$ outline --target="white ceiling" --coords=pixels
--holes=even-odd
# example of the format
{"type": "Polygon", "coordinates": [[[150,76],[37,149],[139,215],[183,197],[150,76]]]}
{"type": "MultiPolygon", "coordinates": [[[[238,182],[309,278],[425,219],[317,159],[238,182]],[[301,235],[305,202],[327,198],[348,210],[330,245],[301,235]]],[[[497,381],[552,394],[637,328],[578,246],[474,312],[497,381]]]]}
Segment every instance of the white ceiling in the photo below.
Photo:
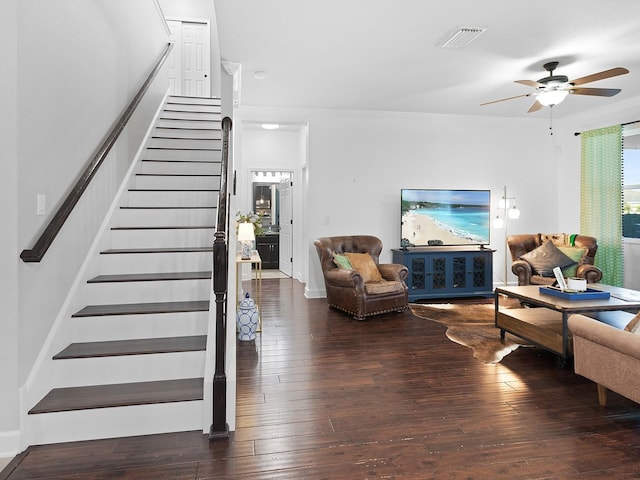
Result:
{"type": "Polygon", "coordinates": [[[640,0],[460,0],[441,2],[422,0],[215,0],[222,60],[241,64],[240,106],[278,106],[522,117],[533,116],[548,118],[548,107],[528,115],[533,98],[522,98],[481,107],[480,103],[531,92],[532,88],[513,82],[522,79],[537,80],[547,75],[541,66],[548,61],[561,61],[556,73],[573,79],[619,66],[629,68],[629,74],[584,85],[588,87],[621,88],[623,92],[612,98],[571,95],[552,111],[556,119],[640,97],[640,0]],[[436,46],[460,26],[488,28],[474,42],[461,49],[443,49],[436,46]],[[267,75],[262,81],[254,78],[254,71],[265,71],[267,75]]]}

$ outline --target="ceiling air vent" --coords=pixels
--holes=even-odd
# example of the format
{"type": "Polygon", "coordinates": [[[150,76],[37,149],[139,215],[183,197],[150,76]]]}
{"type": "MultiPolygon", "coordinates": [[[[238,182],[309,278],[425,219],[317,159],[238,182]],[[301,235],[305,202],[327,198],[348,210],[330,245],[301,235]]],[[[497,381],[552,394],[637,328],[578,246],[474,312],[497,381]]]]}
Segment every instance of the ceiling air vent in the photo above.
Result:
{"type": "Polygon", "coordinates": [[[474,40],[480,35],[488,29],[479,27],[460,27],[455,31],[445,40],[438,45],[442,48],[461,48],[467,45],[474,40]]]}

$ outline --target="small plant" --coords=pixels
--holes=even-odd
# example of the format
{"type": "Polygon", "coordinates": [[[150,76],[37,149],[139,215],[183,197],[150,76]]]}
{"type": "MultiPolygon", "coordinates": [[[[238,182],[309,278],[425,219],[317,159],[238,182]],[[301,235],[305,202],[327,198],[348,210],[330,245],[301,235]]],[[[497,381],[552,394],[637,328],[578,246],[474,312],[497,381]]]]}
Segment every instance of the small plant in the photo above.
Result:
{"type": "Polygon", "coordinates": [[[242,213],[239,209],[236,214],[236,220],[237,224],[242,223],[252,223],[254,227],[254,232],[255,236],[260,236],[264,235],[264,232],[261,221],[261,215],[257,213],[252,212],[242,213]]]}

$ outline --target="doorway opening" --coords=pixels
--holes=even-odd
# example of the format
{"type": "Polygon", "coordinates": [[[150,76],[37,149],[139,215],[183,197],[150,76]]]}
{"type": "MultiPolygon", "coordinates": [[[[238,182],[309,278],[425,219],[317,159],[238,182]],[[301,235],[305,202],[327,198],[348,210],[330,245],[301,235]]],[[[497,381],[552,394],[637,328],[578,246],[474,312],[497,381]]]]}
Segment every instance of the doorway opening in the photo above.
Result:
{"type": "Polygon", "coordinates": [[[264,278],[281,278],[293,276],[293,230],[294,226],[293,215],[293,171],[261,169],[250,171],[251,187],[252,210],[260,216],[263,234],[256,237],[256,248],[261,257],[263,274],[264,278]]]}

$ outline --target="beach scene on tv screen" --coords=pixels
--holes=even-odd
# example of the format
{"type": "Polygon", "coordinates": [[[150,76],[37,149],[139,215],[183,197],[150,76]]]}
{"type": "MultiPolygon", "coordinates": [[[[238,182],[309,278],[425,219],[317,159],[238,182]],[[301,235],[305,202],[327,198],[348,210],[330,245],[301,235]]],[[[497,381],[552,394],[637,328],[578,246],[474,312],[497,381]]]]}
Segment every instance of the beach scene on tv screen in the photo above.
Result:
{"type": "Polygon", "coordinates": [[[440,243],[444,245],[488,244],[490,229],[490,191],[460,190],[427,190],[409,189],[402,191],[402,238],[416,246],[421,246],[440,243]]]}

